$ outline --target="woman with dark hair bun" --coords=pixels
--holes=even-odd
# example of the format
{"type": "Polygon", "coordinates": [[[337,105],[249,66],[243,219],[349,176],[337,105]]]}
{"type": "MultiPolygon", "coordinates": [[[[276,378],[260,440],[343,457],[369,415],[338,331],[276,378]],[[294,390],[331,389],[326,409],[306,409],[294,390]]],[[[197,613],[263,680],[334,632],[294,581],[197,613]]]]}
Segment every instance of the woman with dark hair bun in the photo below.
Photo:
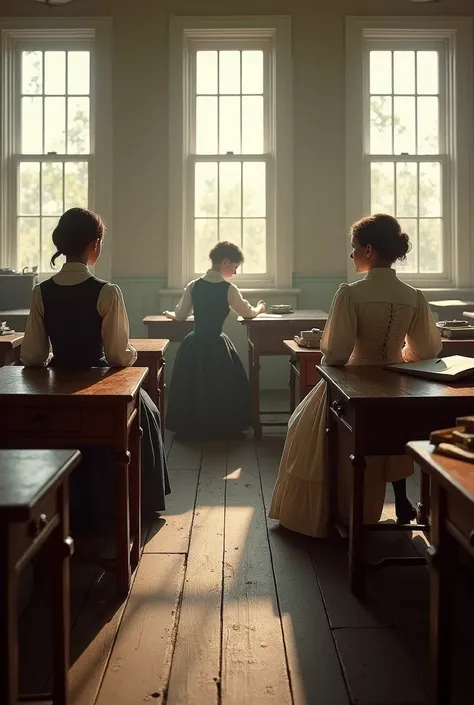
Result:
{"type": "MultiPolygon", "coordinates": [[[[399,280],[392,264],[405,260],[410,247],[409,236],[402,231],[397,220],[390,215],[378,214],[358,220],[351,228],[351,257],[357,272],[366,274],[364,278],[352,284],[342,284],[334,297],[321,343],[324,365],[383,365],[434,358],[442,348],[440,335],[427,302],[422,293],[399,280]]],[[[277,480],[274,490],[269,515],[287,528],[312,537],[325,537],[327,532],[327,469],[325,461],[326,383],[322,380],[299,405],[291,416],[277,480]]],[[[365,523],[375,523],[381,518],[387,481],[393,483],[397,521],[408,524],[417,514],[406,496],[406,478],[413,473],[413,464],[407,456],[368,457],[365,488],[364,519],[365,523]]],[[[351,475],[348,467],[340,467],[338,477],[339,512],[347,523],[349,519],[351,475]]]]}
{"type": "MultiPolygon", "coordinates": [[[[137,353],[129,343],[129,323],[121,290],[117,285],[96,278],[89,269],[100,257],[105,227],[99,215],[85,209],[73,207],[62,215],[51,237],[56,250],[51,260],[53,268],[58,257],[64,256],[66,261],[60,271],[34,288],[22,349],[22,361],[27,366],[54,366],[72,369],[103,366],[124,367],[135,364],[137,353]]],[[[98,529],[112,527],[115,519],[115,462],[113,449],[83,448],[83,462],[71,478],[71,521],[75,529],[98,529]]],[[[142,390],[141,394],[142,454],[142,512],[149,516],[165,509],[165,495],[169,493],[168,475],[160,428],[159,412],[151,398],[142,390]]]]}

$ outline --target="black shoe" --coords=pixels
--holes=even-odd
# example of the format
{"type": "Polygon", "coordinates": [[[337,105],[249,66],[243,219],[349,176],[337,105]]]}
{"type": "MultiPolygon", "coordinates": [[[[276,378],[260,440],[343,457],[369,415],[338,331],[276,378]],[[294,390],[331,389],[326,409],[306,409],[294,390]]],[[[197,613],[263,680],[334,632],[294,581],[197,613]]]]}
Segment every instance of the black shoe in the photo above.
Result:
{"type": "Polygon", "coordinates": [[[396,511],[397,521],[398,524],[408,524],[412,521],[417,518],[417,512],[415,508],[408,502],[401,508],[396,507],[396,511]]]}

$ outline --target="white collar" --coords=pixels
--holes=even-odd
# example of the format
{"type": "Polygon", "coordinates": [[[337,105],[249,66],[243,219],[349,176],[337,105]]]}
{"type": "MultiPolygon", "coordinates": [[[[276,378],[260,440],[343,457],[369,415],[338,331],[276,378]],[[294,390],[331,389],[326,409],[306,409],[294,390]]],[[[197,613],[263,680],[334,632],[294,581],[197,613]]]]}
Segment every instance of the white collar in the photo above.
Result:
{"type": "Polygon", "coordinates": [[[62,265],[61,272],[65,271],[70,272],[74,271],[78,271],[90,273],[90,271],[87,265],[83,263],[79,262],[67,262],[62,265]]]}
{"type": "Polygon", "coordinates": [[[209,269],[206,273],[202,278],[206,280],[206,281],[215,282],[215,283],[225,281],[225,279],[220,272],[215,271],[217,270],[209,269]]]}

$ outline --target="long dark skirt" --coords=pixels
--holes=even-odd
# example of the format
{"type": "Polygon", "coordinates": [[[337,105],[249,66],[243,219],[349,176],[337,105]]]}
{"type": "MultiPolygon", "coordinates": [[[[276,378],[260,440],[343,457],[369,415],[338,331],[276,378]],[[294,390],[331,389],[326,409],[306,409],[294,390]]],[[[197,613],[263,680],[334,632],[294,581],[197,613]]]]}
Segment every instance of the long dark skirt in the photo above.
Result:
{"type": "MultiPolygon", "coordinates": [[[[82,462],[73,473],[70,480],[70,492],[71,526],[73,530],[92,531],[114,528],[116,517],[116,470],[114,449],[110,447],[88,447],[80,449],[83,455],[82,462]]],[[[147,393],[142,389],[140,393],[142,437],[141,447],[142,515],[148,517],[165,509],[165,497],[170,491],[166,457],[161,435],[159,411],[147,393]]]]}
{"type": "Polygon", "coordinates": [[[231,340],[223,333],[218,336],[201,336],[191,332],[182,342],[175,361],[169,392],[166,426],[180,437],[208,440],[232,438],[246,430],[251,424],[251,410],[250,387],[244,367],[231,340]]]}

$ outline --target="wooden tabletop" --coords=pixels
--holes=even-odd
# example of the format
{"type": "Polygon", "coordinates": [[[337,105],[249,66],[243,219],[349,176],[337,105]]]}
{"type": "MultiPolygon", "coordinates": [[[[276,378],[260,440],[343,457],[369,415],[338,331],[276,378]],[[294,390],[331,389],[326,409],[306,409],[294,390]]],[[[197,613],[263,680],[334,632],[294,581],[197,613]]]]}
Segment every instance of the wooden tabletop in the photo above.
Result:
{"type": "Polygon", "coordinates": [[[80,453],[74,450],[0,450],[0,519],[10,521],[27,521],[30,517],[31,510],[39,499],[49,490],[59,483],[64,472],[69,472],[77,466],[80,460],[80,453]]]}
{"type": "Polygon", "coordinates": [[[9,309],[0,311],[0,321],[2,317],[3,316],[28,316],[30,312],[30,309],[14,309],[8,310],[9,309]]]}
{"type": "Polygon", "coordinates": [[[10,349],[14,349],[21,345],[24,337],[24,332],[16,332],[14,333],[0,336],[0,345],[4,347],[8,347],[10,349]]]}
{"type": "Polygon", "coordinates": [[[459,300],[453,299],[455,300],[430,301],[429,306],[435,309],[439,309],[442,312],[446,308],[460,307],[464,305],[468,307],[474,307],[474,302],[470,301],[463,300],[459,300]]]}
{"type": "Polygon", "coordinates": [[[162,315],[149,315],[144,318],[143,321],[144,324],[151,323],[160,323],[167,322],[171,324],[179,324],[187,322],[194,322],[194,316],[190,316],[184,321],[178,321],[173,319],[167,318],[169,317],[162,315]]]}
{"type": "Polygon", "coordinates": [[[474,509],[474,464],[439,454],[435,452],[435,447],[427,441],[417,441],[408,443],[407,448],[410,455],[414,457],[415,461],[420,462],[429,470],[435,472],[444,486],[456,488],[462,495],[472,503],[474,509]]]}
{"type": "Polygon", "coordinates": [[[239,317],[238,319],[242,324],[247,325],[263,324],[268,325],[278,325],[282,323],[293,323],[300,322],[315,323],[327,321],[328,313],[321,310],[296,310],[288,314],[272,314],[268,313],[262,314],[254,318],[247,318],[239,317]]]}
{"type": "Polygon", "coordinates": [[[13,400],[17,400],[19,395],[38,396],[46,396],[69,397],[70,395],[96,397],[99,403],[101,397],[120,397],[131,401],[135,396],[148,373],[148,369],[139,367],[115,368],[94,368],[83,370],[70,370],[51,367],[45,368],[26,368],[22,366],[9,366],[0,368],[0,393],[3,403],[8,396],[13,400]]]}
{"type": "Polygon", "coordinates": [[[156,339],[145,338],[141,339],[130,339],[130,344],[139,352],[154,352],[164,354],[169,346],[170,341],[167,339],[156,339]]]}
{"type": "Polygon", "coordinates": [[[307,354],[321,354],[320,348],[308,348],[299,346],[294,340],[283,340],[283,345],[289,349],[292,353],[304,355],[307,354]]]}
{"type": "Polygon", "coordinates": [[[474,383],[464,380],[454,384],[445,384],[392,371],[376,366],[364,366],[350,365],[343,367],[334,367],[317,365],[317,370],[323,378],[335,385],[345,398],[353,403],[366,402],[372,400],[383,400],[390,401],[390,406],[402,403],[406,403],[407,399],[420,404],[438,399],[447,399],[451,398],[454,402],[461,397],[473,397],[474,406],[474,383]]]}

